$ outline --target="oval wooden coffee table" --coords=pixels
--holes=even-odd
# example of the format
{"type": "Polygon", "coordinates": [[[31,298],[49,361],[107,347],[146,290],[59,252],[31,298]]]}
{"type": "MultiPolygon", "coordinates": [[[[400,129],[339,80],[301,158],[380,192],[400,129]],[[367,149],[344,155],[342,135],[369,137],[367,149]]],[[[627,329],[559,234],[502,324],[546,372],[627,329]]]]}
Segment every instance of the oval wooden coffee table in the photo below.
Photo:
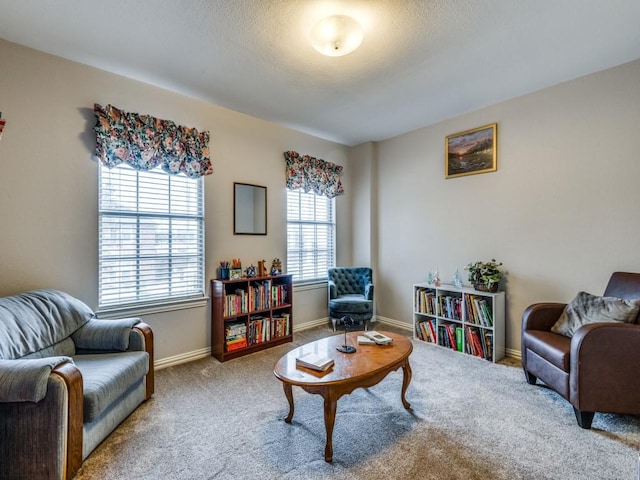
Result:
{"type": "Polygon", "coordinates": [[[284,421],[290,424],[294,413],[294,404],[292,390],[293,384],[310,393],[321,395],[324,399],[324,416],[326,432],[325,461],[331,462],[333,458],[332,437],[335,420],[337,401],[341,396],[351,393],[355,388],[366,388],[376,385],[391,372],[403,367],[403,382],[400,395],[403,406],[409,410],[410,404],[404,397],[412,376],[409,360],[413,347],[408,337],[392,333],[380,331],[393,339],[392,345],[357,345],[357,337],[365,332],[351,332],[347,334],[348,344],[356,346],[357,352],[350,354],[341,353],[335,349],[344,343],[344,333],[312,342],[292,350],[277,361],[274,368],[274,375],[283,382],[284,392],[289,404],[289,412],[284,421]],[[317,372],[313,370],[296,366],[296,358],[309,352],[325,354],[335,362],[332,368],[325,372],[317,372]]]}

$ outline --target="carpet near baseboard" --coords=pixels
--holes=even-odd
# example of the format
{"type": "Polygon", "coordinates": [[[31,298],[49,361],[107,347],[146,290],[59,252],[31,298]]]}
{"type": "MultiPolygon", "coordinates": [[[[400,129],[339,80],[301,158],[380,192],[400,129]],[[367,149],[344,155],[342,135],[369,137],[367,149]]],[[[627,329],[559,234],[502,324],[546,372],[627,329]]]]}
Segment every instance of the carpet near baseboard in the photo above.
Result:
{"type": "Polygon", "coordinates": [[[370,389],[358,389],[339,400],[333,440],[334,463],[323,461],[325,435],[322,398],[294,387],[295,413],[291,425],[282,421],[288,410],[281,383],[273,375],[273,364],[283,354],[296,346],[334,333],[324,326],[299,333],[291,343],[221,364],[211,357],[156,372],[156,394],[118,427],[87,459],[75,480],[110,479],[390,479],[628,479],[637,478],[638,443],[640,439],[640,421],[636,417],[596,414],[591,431],[578,428],[570,405],[547,387],[528,385],[520,368],[495,364],[416,341],[410,359],[414,375],[406,395],[413,408],[405,410],[400,402],[401,372],[394,372],[370,389]]]}

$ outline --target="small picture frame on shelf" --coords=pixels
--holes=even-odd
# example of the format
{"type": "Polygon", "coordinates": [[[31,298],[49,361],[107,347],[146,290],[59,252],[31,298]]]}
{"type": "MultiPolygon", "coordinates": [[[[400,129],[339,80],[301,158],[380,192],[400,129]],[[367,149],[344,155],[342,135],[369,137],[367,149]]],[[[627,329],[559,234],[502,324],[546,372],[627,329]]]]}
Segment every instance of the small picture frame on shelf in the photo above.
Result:
{"type": "Polygon", "coordinates": [[[230,269],[229,272],[229,278],[233,280],[236,279],[241,279],[242,277],[242,269],[230,269]]]}

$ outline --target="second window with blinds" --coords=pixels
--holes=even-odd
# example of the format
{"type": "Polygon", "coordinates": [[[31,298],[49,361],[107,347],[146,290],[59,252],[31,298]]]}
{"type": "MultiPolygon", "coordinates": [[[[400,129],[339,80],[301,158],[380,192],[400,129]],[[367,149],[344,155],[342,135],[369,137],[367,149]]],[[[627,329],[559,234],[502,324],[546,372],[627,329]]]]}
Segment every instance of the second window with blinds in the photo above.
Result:
{"type": "Polygon", "coordinates": [[[287,190],[287,273],[293,274],[294,283],[311,283],[327,280],[327,270],[335,265],[335,235],[336,231],[335,218],[335,199],[306,192],[299,190],[287,190]]]}

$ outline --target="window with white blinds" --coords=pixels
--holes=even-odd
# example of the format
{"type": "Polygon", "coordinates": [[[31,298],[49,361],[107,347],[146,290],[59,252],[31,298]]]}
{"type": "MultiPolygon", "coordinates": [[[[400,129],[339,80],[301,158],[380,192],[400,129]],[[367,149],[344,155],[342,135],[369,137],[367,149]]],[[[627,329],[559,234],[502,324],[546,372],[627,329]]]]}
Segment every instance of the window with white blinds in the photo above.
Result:
{"type": "Polygon", "coordinates": [[[159,169],[148,171],[136,170],[122,163],[115,168],[99,167],[99,307],[105,309],[120,307],[152,305],[169,300],[176,301],[204,296],[204,227],[203,178],[193,179],[180,175],[170,175],[159,169]]]}
{"type": "Polygon", "coordinates": [[[293,274],[293,281],[298,282],[309,282],[327,279],[327,270],[335,265],[335,200],[312,193],[306,193],[301,190],[287,190],[287,273],[293,274]]]}

